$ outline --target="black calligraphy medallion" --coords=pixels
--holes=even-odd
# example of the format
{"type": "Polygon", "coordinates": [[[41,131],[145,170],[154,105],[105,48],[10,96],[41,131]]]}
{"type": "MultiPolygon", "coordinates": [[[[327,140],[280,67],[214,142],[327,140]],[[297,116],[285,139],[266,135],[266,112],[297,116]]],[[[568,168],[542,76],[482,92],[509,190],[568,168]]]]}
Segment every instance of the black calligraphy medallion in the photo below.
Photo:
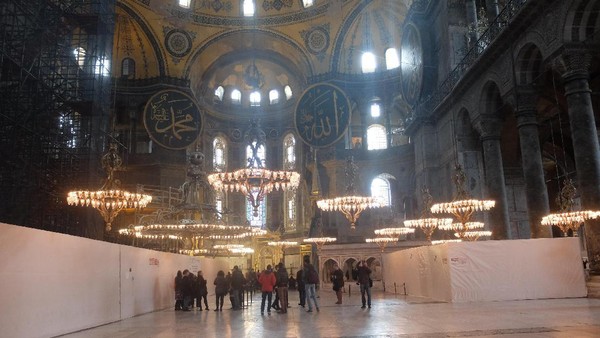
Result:
{"type": "Polygon", "coordinates": [[[183,92],[175,90],[164,90],[153,95],[149,100],[145,107],[144,114],[144,125],[151,139],[164,148],[173,149],[183,149],[194,143],[200,134],[202,125],[200,111],[196,103],[190,96],[183,92]]]}
{"type": "Polygon", "coordinates": [[[342,138],[350,123],[350,104],[348,99],[344,92],[339,88],[333,85],[325,83],[320,83],[309,87],[301,96],[297,104],[294,117],[296,129],[299,136],[307,145],[318,148],[330,146],[342,138]]]}

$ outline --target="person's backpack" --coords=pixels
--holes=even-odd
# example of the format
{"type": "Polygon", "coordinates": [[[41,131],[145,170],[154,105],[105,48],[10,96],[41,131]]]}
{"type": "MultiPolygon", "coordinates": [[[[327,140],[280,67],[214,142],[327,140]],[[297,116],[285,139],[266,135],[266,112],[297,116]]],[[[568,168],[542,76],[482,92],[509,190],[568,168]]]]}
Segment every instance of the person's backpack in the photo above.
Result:
{"type": "Polygon", "coordinates": [[[311,265],[308,270],[308,274],[307,279],[309,284],[318,284],[319,280],[317,272],[314,267],[314,266],[311,265]]]}

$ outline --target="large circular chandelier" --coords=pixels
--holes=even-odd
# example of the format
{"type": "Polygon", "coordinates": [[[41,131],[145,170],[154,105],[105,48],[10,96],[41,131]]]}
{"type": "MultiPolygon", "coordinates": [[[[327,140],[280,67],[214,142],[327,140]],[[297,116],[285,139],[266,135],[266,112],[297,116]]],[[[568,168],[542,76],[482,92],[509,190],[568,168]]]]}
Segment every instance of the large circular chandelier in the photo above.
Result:
{"type": "Polygon", "coordinates": [[[397,238],[393,237],[378,237],[374,238],[367,238],[364,240],[368,243],[374,243],[378,245],[382,253],[384,251],[386,247],[389,243],[397,242],[398,240],[397,238]]]}
{"type": "Polygon", "coordinates": [[[452,223],[452,218],[439,218],[431,217],[431,211],[430,209],[432,204],[433,198],[429,192],[428,188],[424,187],[421,189],[422,197],[422,201],[423,205],[422,207],[421,218],[417,219],[410,220],[406,220],[403,222],[405,227],[410,228],[419,228],[423,231],[426,236],[426,241],[431,241],[432,235],[436,228],[452,223]]]}
{"type": "Polygon", "coordinates": [[[120,182],[114,178],[115,171],[120,170],[122,163],[121,157],[117,153],[117,144],[110,144],[108,152],[102,157],[101,162],[102,166],[107,173],[107,179],[102,187],[98,190],[78,190],[68,192],[67,199],[68,205],[90,207],[97,209],[100,213],[106,225],[106,231],[110,231],[112,227],[112,223],[117,215],[123,210],[128,208],[141,209],[147,206],[153,200],[150,195],[138,193],[132,193],[128,191],[120,189],[120,182]]]}
{"type": "Polygon", "coordinates": [[[255,217],[258,213],[258,209],[262,200],[270,193],[274,190],[284,190],[295,189],[299,185],[300,179],[299,173],[291,171],[272,171],[261,167],[240,169],[232,172],[213,173],[207,176],[209,184],[217,191],[230,192],[239,192],[246,196],[252,206],[255,217]]]}
{"type": "Polygon", "coordinates": [[[474,213],[478,211],[485,211],[489,210],[495,206],[495,200],[482,200],[470,198],[465,188],[466,176],[461,166],[456,164],[456,173],[453,178],[453,180],[457,188],[457,198],[453,201],[434,204],[431,207],[431,213],[448,213],[453,215],[458,223],[451,222],[440,227],[447,230],[455,230],[460,239],[476,240],[481,237],[491,236],[491,232],[483,231],[485,232],[473,230],[484,228],[484,223],[480,222],[472,222],[471,218],[474,213]]]}
{"type": "Polygon", "coordinates": [[[388,237],[395,236],[399,237],[399,236],[415,232],[415,228],[402,227],[399,227],[395,228],[384,228],[375,230],[374,233],[379,236],[388,237]]]}
{"type": "Polygon", "coordinates": [[[294,190],[298,187],[300,180],[300,174],[293,171],[275,171],[266,169],[264,165],[264,160],[259,154],[264,154],[264,149],[266,141],[266,135],[258,125],[258,121],[253,121],[251,126],[244,136],[251,152],[247,160],[247,167],[231,172],[215,172],[207,176],[208,183],[217,191],[230,192],[239,192],[246,196],[253,208],[254,217],[258,216],[258,211],[260,204],[268,194],[275,190],[294,190]]]}
{"type": "Polygon", "coordinates": [[[559,227],[565,237],[568,236],[568,231],[572,230],[573,236],[577,236],[577,231],[579,228],[586,220],[600,218],[600,211],[594,210],[587,210],[573,211],[574,199],[576,195],[576,191],[575,187],[570,179],[567,179],[558,196],[557,196],[556,201],[562,212],[556,213],[552,213],[543,217],[541,223],[544,226],[550,225],[559,227]]]}
{"type": "Polygon", "coordinates": [[[345,173],[347,185],[346,190],[347,195],[328,199],[323,199],[316,202],[318,207],[322,210],[327,211],[341,211],[350,223],[351,229],[355,229],[357,221],[363,211],[369,208],[376,208],[383,207],[384,204],[379,197],[367,196],[359,196],[355,194],[355,181],[357,169],[352,156],[347,158],[346,163],[345,173]]]}
{"type": "Polygon", "coordinates": [[[337,238],[333,237],[311,237],[303,239],[303,242],[313,244],[316,246],[318,252],[320,253],[325,244],[330,243],[337,241],[337,238]]]}

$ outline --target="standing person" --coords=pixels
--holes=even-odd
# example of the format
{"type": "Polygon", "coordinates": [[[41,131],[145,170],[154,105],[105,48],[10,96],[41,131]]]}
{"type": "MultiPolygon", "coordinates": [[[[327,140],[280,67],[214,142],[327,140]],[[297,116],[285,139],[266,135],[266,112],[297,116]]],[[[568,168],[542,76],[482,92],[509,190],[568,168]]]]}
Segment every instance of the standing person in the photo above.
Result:
{"type": "Polygon", "coordinates": [[[299,301],[298,305],[302,306],[300,307],[305,307],[306,295],[305,284],[303,274],[303,269],[299,269],[296,274],[297,288],[299,295],[299,301]]]}
{"type": "Polygon", "coordinates": [[[233,269],[231,276],[231,285],[233,300],[233,305],[232,303],[233,310],[238,310],[242,308],[241,299],[241,294],[244,282],[244,278],[243,274],[236,264],[233,269]]]}
{"type": "Polygon", "coordinates": [[[191,275],[187,269],[186,268],[183,272],[182,286],[183,294],[183,305],[182,310],[185,311],[190,311],[189,307],[192,302],[193,302],[193,280],[191,275]]]}
{"type": "Polygon", "coordinates": [[[221,270],[219,270],[213,284],[215,285],[216,305],[215,311],[222,311],[224,300],[224,298],[228,291],[229,286],[225,278],[225,273],[221,270]]]}
{"type": "Polygon", "coordinates": [[[277,273],[277,286],[278,284],[277,290],[280,302],[280,313],[287,313],[288,303],[288,285],[289,281],[287,269],[285,267],[283,263],[279,263],[277,273]]]}
{"type": "Polygon", "coordinates": [[[261,309],[261,315],[264,315],[265,300],[269,301],[268,302],[268,306],[267,311],[270,316],[271,310],[271,303],[273,290],[276,283],[276,279],[275,275],[272,271],[271,265],[268,265],[266,270],[259,274],[258,280],[261,287],[262,294],[261,309]]]}
{"type": "Polygon", "coordinates": [[[371,284],[370,277],[371,271],[370,269],[364,260],[358,263],[357,271],[358,283],[360,284],[360,288],[362,304],[361,308],[365,308],[367,304],[369,309],[371,308],[371,284]],[[365,292],[367,295],[367,299],[365,299],[365,292]]]}
{"type": "Polygon", "coordinates": [[[200,311],[202,311],[202,300],[204,300],[204,305],[206,310],[209,310],[207,299],[207,293],[208,295],[207,286],[207,280],[203,278],[203,273],[202,271],[198,271],[198,275],[197,280],[199,292],[199,297],[197,301],[197,307],[198,305],[200,311]]]}
{"type": "Polygon", "coordinates": [[[181,270],[179,270],[174,280],[175,298],[176,302],[175,303],[175,311],[179,311],[183,309],[183,275],[181,270]]]}
{"type": "Polygon", "coordinates": [[[318,275],[316,270],[312,264],[310,264],[310,257],[307,255],[304,256],[303,271],[304,279],[306,294],[306,303],[308,304],[308,308],[307,312],[312,312],[312,305],[310,300],[312,299],[317,312],[319,312],[319,308],[316,295],[316,286],[319,281],[318,275]]]}
{"type": "Polygon", "coordinates": [[[339,264],[334,264],[334,270],[331,277],[333,284],[333,290],[335,291],[337,298],[337,302],[334,304],[342,304],[342,289],[344,286],[344,276],[343,272],[338,265],[339,264]]]}

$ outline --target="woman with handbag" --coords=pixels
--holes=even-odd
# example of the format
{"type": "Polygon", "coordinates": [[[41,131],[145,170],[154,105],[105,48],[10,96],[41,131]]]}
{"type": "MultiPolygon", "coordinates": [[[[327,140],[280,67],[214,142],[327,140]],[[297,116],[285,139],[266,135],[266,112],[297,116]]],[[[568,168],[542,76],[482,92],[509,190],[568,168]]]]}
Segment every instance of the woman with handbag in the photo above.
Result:
{"type": "Polygon", "coordinates": [[[334,264],[334,270],[331,277],[333,285],[333,289],[336,294],[337,298],[337,302],[334,304],[342,304],[342,289],[344,286],[344,276],[342,271],[339,267],[338,264],[334,264]]]}

